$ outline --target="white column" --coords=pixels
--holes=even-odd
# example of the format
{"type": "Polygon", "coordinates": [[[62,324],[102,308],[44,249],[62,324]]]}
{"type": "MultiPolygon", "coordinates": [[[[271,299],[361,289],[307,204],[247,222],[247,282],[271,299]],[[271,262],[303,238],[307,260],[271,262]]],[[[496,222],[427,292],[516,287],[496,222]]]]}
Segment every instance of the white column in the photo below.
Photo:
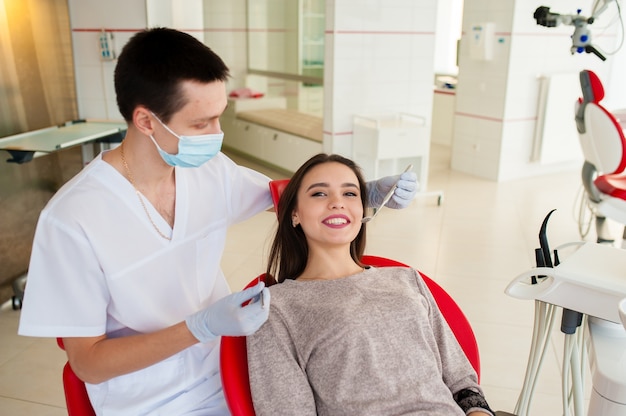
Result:
{"type": "Polygon", "coordinates": [[[353,120],[355,115],[390,113],[408,113],[424,117],[428,122],[426,137],[430,137],[430,124],[432,109],[434,70],[434,53],[437,0],[420,1],[394,0],[326,0],[326,19],[324,85],[324,151],[352,156],[353,120]]]}

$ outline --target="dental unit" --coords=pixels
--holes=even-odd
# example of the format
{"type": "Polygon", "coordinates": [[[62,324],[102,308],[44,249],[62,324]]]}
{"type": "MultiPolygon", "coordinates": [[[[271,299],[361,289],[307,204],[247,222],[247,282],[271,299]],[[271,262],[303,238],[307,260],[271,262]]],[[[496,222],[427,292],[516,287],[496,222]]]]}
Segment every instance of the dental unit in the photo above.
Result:
{"type": "Polygon", "coordinates": [[[540,248],[536,250],[537,266],[519,275],[507,286],[505,293],[515,298],[535,301],[535,321],[530,353],[523,387],[515,411],[520,416],[528,415],[539,372],[557,315],[557,307],[562,309],[561,330],[565,335],[562,374],[563,415],[584,416],[584,376],[588,359],[592,382],[591,396],[586,415],[593,416],[626,416],[626,251],[610,246],[587,242],[568,243],[554,250],[553,257],[546,238],[547,222],[554,209],[544,219],[539,235],[540,248]]]}

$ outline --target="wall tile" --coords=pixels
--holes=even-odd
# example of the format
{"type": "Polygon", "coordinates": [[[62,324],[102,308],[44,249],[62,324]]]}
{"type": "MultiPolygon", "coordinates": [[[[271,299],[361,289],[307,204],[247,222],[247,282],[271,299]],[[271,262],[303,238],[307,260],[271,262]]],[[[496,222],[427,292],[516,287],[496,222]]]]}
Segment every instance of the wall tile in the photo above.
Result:
{"type": "MultiPolygon", "coordinates": [[[[512,119],[525,119],[529,118],[536,119],[537,115],[537,103],[539,98],[540,80],[531,74],[522,77],[522,76],[511,77],[512,81],[507,87],[507,92],[505,101],[507,110],[507,118],[512,119]]],[[[572,107],[573,110],[573,102],[572,107]]]]}
{"type": "Polygon", "coordinates": [[[72,42],[74,61],[75,65],[99,65],[100,61],[99,45],[98,40],[99,36],[99,32],[72,32],[72,42]]]}
{"type": "Polygon", "coordinates": [[[69,5],[72,28],[99,28],[124,29],[134,29],[141,28],[146,26],[146,1],[109,0],[105,1],[89,0],[69,0],[69,5]]]}
{"type": "Polygon", "coordinates": [[[79,117],[88,119],[92,118],[97,119],[106,119],[107,114],[106,103],[103,99],[92,98],[82,98],[79,102],[79,117]]]}
{"type": "Polygon", "coordinates": [[[103,76],[102,73],[102,69],[100,65],[82,65],[80,66],[76,66],[76,82],[82,86],[80,93],[81,97],[92,99],[103,99],[102,80],[103,76]]]}

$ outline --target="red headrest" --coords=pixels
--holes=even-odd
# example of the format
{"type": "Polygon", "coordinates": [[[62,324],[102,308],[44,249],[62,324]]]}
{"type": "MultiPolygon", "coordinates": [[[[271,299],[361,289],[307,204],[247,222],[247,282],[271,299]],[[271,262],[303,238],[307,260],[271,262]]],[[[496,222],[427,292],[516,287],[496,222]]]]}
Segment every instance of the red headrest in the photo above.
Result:
{"type": "Polygon", "coordinates": [[[589,83],[593,92],[594,102],[597,103],[601,101],[604,97],[604,91],[603,86],[598,76],[591,70],[584,71],[588,73],[589,83]]]}
{"type": "Polygon", "coordinates": [[[280,198],[290,179],[281,179],[279,180],[274,180],[270,181],[269,186],[276,213],[278,216],[278,207],[280,198]]]}

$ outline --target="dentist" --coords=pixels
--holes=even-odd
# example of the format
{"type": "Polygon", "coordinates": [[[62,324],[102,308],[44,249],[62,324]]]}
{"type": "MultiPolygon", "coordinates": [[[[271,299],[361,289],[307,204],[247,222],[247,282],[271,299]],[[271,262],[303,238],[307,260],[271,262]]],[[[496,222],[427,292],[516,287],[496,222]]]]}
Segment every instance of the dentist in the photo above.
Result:
{"type": "MultiPolygon", "coordinates": [[[[86,384],[91,403],[98,415],[228,415],[219,374],[219,336],[241,336],[253,334],[268,318],[270,294],[262,284],[231,295],[220,265],[228,227],[271,207],[267,176],[237,165],[220,152],[223,137],[219,120],[227,105],[226,83],[229,69],[215,53],[192,36],[171,29],[157,28],[136,33],[122,49],[114,74],[118,107],[128,126],[126,137],[118,148],[102,153],[57,192],[41,213],[34,240],[19,330],[19,335],[62,338],[72,369],[86,384]],[[262,292],[263,305],[258,299],[262,292]]],[[[415,173],[404,174],[390,206],[402,209],[411,201],[418,189],[415,173]]],[[[387,177],[368,184],[370,204],[376,206],[398,177],[387,177]]]]}

